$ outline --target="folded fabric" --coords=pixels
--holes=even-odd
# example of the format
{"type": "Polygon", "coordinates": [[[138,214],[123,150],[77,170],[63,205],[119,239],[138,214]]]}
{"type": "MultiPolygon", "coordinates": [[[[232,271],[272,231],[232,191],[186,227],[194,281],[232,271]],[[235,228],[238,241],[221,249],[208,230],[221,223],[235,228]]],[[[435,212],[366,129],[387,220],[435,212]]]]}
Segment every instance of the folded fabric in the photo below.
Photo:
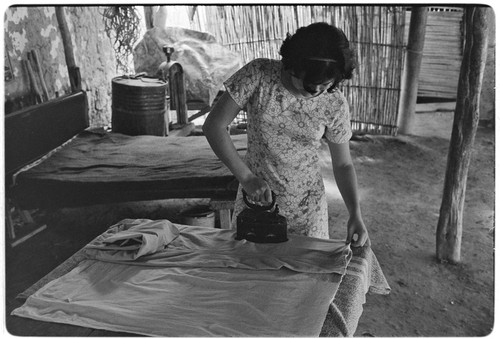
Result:
{"type": "MultiPolygon", "coordinates": [[[[125,255],[119,251],[109,251],[105,250],[111,240],[117,239],[117,235],[122,234],[126,231],[142,229],[153,222],[147,219],[125,219],[109,228],[106,232],[86,246],[85,251],[88,258],[102,261],[115,262],[126,261],[131,264],[160,267],[193,267],[218,268],[223,267],[260,270],[274,270],[285,268],[298,272],[307,273],[333,273],[344,274],[348,262],[351,256],[350,247],[341,240],[318,239],[304,236],[290,235],[287,242],[275,244],[259,244],[250,242],[246,240],[235,240],[235,231],[175,224],[175,228],[179,230],[179,235],[163,248],[132,260],[129,255],[125,255]]],[[[156,222],[170,224],[167,220],[156,222]]]]}
{"type": "Polygon", "coordinates": [[[145,220],[140,223],[130,224],[130,227],[113,234],[99,242],[89,245],[93,248],[106,253],[105,256],[121,261],[128,261],[135,260],[146,255],[161,251],[169,244],[179,236],[180,230],[168,220],[145,220]]]}
{"type": "Polygon", "coordinates": [[[350,337],[354,336],[358,323],[363,311],[363,306],[366,301],[366,294],[371,293],[383,295],[389,294],[391,289],[383,273],[379,263],[371,248],[367,246],[359,248],[353,248],[353,256],[348,265],[346,273],[342,280],[342,285],[339,289],[331,306],[323,328],[321,333],[337,337],[350,337]]]}

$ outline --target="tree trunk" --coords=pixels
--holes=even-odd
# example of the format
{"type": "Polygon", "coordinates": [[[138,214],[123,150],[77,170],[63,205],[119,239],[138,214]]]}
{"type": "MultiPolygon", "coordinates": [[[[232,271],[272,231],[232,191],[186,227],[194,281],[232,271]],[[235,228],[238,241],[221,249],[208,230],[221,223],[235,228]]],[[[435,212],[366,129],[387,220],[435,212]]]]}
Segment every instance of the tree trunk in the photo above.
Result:
{"type": "Polygon", "coordinates": [[[412,8],[408,38],[408,43],[402,80],[401,98],[398,110],[398,132],[404,134],[411,134],[413,129],[416,104],[418,92],[418,84],[423,50],[424,46],[428,11],[427,7],[415,6],[412,8]]]}
{"type": "Polygon", "coordinates": [[[479,119],[479,109],[482,80],[486,61],[488,40],[487,7],[466,7],[464,15],[465,21],[465,42],[464,53],[460,72],[455,113],[448,157],[442,202],[437,228],[436,241],[436,249],[437,259],[444,262],[456,263],[460,262],[460,256],[462,232],[462,220],[468,170],[479,119]]]}

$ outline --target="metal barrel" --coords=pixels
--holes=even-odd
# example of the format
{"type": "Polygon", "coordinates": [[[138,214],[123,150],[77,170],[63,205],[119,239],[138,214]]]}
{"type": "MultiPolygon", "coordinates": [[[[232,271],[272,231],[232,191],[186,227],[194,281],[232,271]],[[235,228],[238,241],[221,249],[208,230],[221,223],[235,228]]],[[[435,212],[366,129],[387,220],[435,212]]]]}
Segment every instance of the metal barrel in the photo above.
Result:
{"type": "Polygon", "coordinates": [[[167,84],[156,78],[139,77],[133,78],[123,76],[112,79],[112,131],[118,133],[129,135],[146,135],[165,136],[167,132],[168,117],[165,115],[168,113],[167,92],[167,84]]]}

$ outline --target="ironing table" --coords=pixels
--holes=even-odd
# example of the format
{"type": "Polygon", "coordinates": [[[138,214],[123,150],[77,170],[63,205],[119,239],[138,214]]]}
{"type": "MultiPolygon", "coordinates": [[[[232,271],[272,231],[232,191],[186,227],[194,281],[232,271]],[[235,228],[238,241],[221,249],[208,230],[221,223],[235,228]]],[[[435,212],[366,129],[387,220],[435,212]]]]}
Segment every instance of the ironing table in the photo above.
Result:
{"type": "MultiPolygon", "coordinates": [[[[367,294],[373,293],[380,294],[388,294],[390,290],[377,259],[370,247],[364,247],[362,248],[352,248],[351,257],[347,259],[345,263],[346,267],[343,276],[337,275],[341,280],[336,291],[333,291],[334,295],[328,297],[334,298],[333,301],[324,313],[319,312],[319,328],[316,324],[319,336],[353,336],[362,313],[367,294]]],[[[117,331],[104,330],[110,326],[104,328],[100,325],[87,327],[68,325],[68,324],[75,324],[74,320],[76,315],[69,318],[69,322],[63,323],[52,322],[43,321],[30,319],[30,314],[27,319],[25,314],[20,313],[22,317],[13,316],[11,321],[15,321],[19,324],[25,324],[25,326],[16,326],[24,329],[24,333],[19,333],[19,335],[56,336],[64,335],[79,336],[98,336],[129,335],[131,331],[121,331],[119,326],[117,331]]],[[[69,274],[80,265],[84,265],[89,257],[89,244],[64,262],[32,286],[18,296],[19,306],[37,291],[44,288],[60,277],[64,277],[69,274]]],[[[219,243],[215,245],[218,249],[222,242],[231,243],[231,230],[214,229],[210,229],[199,227],[188,226],[189,237],[193,237],[193,242],[203,244],[211,239],[219,239],[219,243]]],[[[200,317],[196,312],[203,304],[203,300],[193,296],[194,300],[190,300],[190,293],[187,293],[184,297],[182,305],[189,309],[193,304],[192,319],[189,321],[195,321],[197,316],[200,317]]],[[[162,328],[162,333],[151,333],[137,333],[144,335],[151,335],[172,336],[168,334],[172,332],[174,336],[194,336],[199,336],[198,332],[178,334],[179,328],[168,328],[169,322],[159,320],[160,324],[166,323],[166,328],[162,328]]],[[[236,313],[244,309],[244,307],[240,308],[236,305],[231,304],[231,300],[226,300],[218,306],[211,307],[210,310],[205,310],[208,314],[217,313],[219,307],[223,309],[228,308],[236,313]]],[[[264,270],[259,273],[261,277],[266,278],[269,274],[269,291],[270,295],[266,296],[270,301],[273,297],[273,288],[279,291],[284,288],[278,287],[272,287],[274,283],[272,279],[273,270],[264,270]]],[[[223,275],[224,276],[233,277],[237,271],[238,265],[245,264],[246,259],[244,255],[242,258],[235,260],[237,264],[224,268],[220,268],[226,273],[232,273],[223,275]]],[[[218,336],[241,336],[245,334],[239,333],[235,334],[229,329],[222,327],[222,329],[214,329],[210,328],[207,336],[212,336],[215,330],[218,336]]],[[[144,220],[134,219],[126,220],[111,227],[108,231],[122,224],[131,224],[144,222],[144,220]]],[[[173,304],[171,303],[167,294],[163,303],[166,308],[172,307],[171,312],[176,312],[176,306],[168,306],[173,304]]],[[[291,295],[295,298],[299,299],[309,295],[310,291],[305,291],[291,295]]],[[[57,303],[52,306],[48,307],[46,311],[57,315],[57,303]]],[[[281,333],[285,333],[288,337],[291,332],[281,331],[275,332],[269,332],[274,336],[282,336],[281,333]]],[[[208,280],[202,279],[201,289],[203,290],[204,286],[211,286],[208,280]]],[[[229,290],[226,298],[231,299],[230,288],[234,283],[228,282],[229,290]]],[[[184,260],[178,261],[181,265],[170,269],[187,269],[182,267],[184,260]]],[[[102,239],[106,232],[89,243],[96,243],[96,239],[102,239]]],[[[258,332],[250,333],[251,336],[260,336],[258,332]]],[[[242,324],[235,327],[236,329],[245,328],[242,324]]],[[[116,266],[126,266],[128,263],[120,263],[116,266]]],[[[211,272],[212,268],[201,269],[204,271],[211,272]]],[[[192,294],[196,295],[197,282],[192,294]]],[[[166,275],[163,279],[176,279],[166,275]]],[[[36,304],[36,302],[28,300],[27,304],[36,304]]],[[[256,305],[255,310],[249,313],[259,312],[256,305]]],[[[182,225],[177,225],[182,230],[186,228],[182,225]]],[[[307,263],[307,258],[298,261],[307,263]]],[[[307,240],[314,244],[316,240],[307,240]]],[[[202,315],[200,321],[206,320],[202,315]]],[[[222,281],[217,283],[224,284],[224,277],[222,281]]],[[[306,336],[310,336],[305,328],[306,336]]],[[[293,315],[288,313],[285,318],[293,315]]],[[[173,255],[175,261],[178,255],[173,255]]],[[[91,312],[101,312],[96,309],[91,312]]],[[[268,292],[267,287],[262,290],[268,292]]],[[[317,300],[313,304],[320,304],[317,300]]],[[[224,294],[219,298],[224,299],[224,294]]],[[[327,297],[324,302],[329,302],[327,297]]],[[[292,242],[290,246],[296,246],[292,242]]],[[[117,279],[113,278],[113,284],[117,279]]],[[[258,290],[258,284],[254,286],[258,290]]],[[[46,312],[42,310],[42,316],[46,312]]],[[[270,334],[264,331],[266,336],[270,334]]],[[[298,310],[299,318],[301,313],[298,310]]],[[[189,271],[187,271],[186,275],[189,275],[189,271]]],[[[295,308],[300,308],[300,306],[295,306],[295,308]]],[[[131,266],[135,265],[132,261],[131,266]]],[[[132,284],[128,281],[127,285],[132,284]]],[[[288,249],[285,253],[289,253],[288,249]]],[[[343,260],[343,256],[339,257],[343,260]]],[[[205,258],[201,261],[205,262],[205,258]]],[[[71,302],[71,298],[67,301],[71,302]]]]}

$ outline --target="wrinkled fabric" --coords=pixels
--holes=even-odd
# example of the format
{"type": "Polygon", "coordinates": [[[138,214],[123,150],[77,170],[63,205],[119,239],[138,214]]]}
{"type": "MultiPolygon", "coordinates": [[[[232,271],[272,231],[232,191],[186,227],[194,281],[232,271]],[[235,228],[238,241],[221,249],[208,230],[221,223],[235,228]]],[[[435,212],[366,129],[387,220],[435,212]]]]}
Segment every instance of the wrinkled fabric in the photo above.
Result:
{"type": "MultiPolygon", "coordinates": [[[[117,183],[129,184],[136,182],[157,184],[160,188],[181,181],[183,183],[177,187],[184,187],[192,185],[206,185],[213,182],[218,184],[230,182],[234,177],[224,164],[214,154],[206,138],[202,136],[184,137],[166,137],[144,135],[136,136],[130,136],[118,133],[99,132],[86,130],[82,132],[68,144],[37,166],[19,174],[17,179],[19,184],[41,181],[48,181],[56,183],[94,183],[98,184],[117,183]]],[[[245,134],[232,136],[231,137],[241,156],[245,155],[247,142],[245,134]]]]}
{"type": "Polygon", "coordinates": [[[93,328],[155,336],[179,337],[184,336],[204,337],[215,336],[318,336],[330,304],[338,287],[340,275],[331,275],[333,279],[318,279],[306,274],[283,269],[267,271],[224,268],[149,267],[119,264],[89,260],[85,260],[71,272],[53,281],[28,298],[24,306],[13,311],[14,315],[45,321],[64,323],[93,328]]]}
{"type": "MultiPolygon", "coordinates": [[[[343,273],[351,255],[350,248],[336,241],[295,236],[283,244],[256,244],[245,241],[235,241],[233,231],[173,224],[180,232],[162,251],[142,256],[133,261],[105,255],[114,251],[86,247],[86,259],[80,262],[76,268],[45,285],[29,297],[24,305],[13,311],[13,315],[44,321],[77,325],[99,329],[155,336],[318,336],[329,308],[341,281],[343,273]]],[[[101,245],[124,230],[140,230],[140,225],[151,225],[151,220],[143,219],[133,220],[129,219],[116,224],[94,241],[90,247],[101,245]]]]}
{"type": "MultiPolygon", "coordinates": [[[[320,239],[290,234],[287,242],[275,244],[259,244],[250,242],[246,240],[235,240],[235,230],[225,230],[202,227],[173,224],[179,231],[179,235],[174,239],[163,249],[149,255],[134,260],[131,264],[161,267],[228,267],[250,269],[267,270],[285,268],[299,272],[308,273],[331,273],[344,274],[351,253],[350,247],[340,240],[334,240],[320,239]]],[[[106,239],[112,238],[129,229],[140,230],[141,226],[149,224],[152,220],[144,219],[125,219],[110,228],[93,242],[86,246],[86,253],[90,259],[113,262],[130,261],[130,257],[124,256],[122,251],[101,250],[105,247],[106,239]]]]}
{"type": "Polygon", "coordinates": [[[124,261],[135,260],[142,256],[155,253],[161,251],[170,243],[179,236],[179,230],[169,220],[148,220],[121,231],[110,236],[103,240],[101,244],[94,247],[100,250],[111,253],[115,257],[119,258],[124,261]]]}

